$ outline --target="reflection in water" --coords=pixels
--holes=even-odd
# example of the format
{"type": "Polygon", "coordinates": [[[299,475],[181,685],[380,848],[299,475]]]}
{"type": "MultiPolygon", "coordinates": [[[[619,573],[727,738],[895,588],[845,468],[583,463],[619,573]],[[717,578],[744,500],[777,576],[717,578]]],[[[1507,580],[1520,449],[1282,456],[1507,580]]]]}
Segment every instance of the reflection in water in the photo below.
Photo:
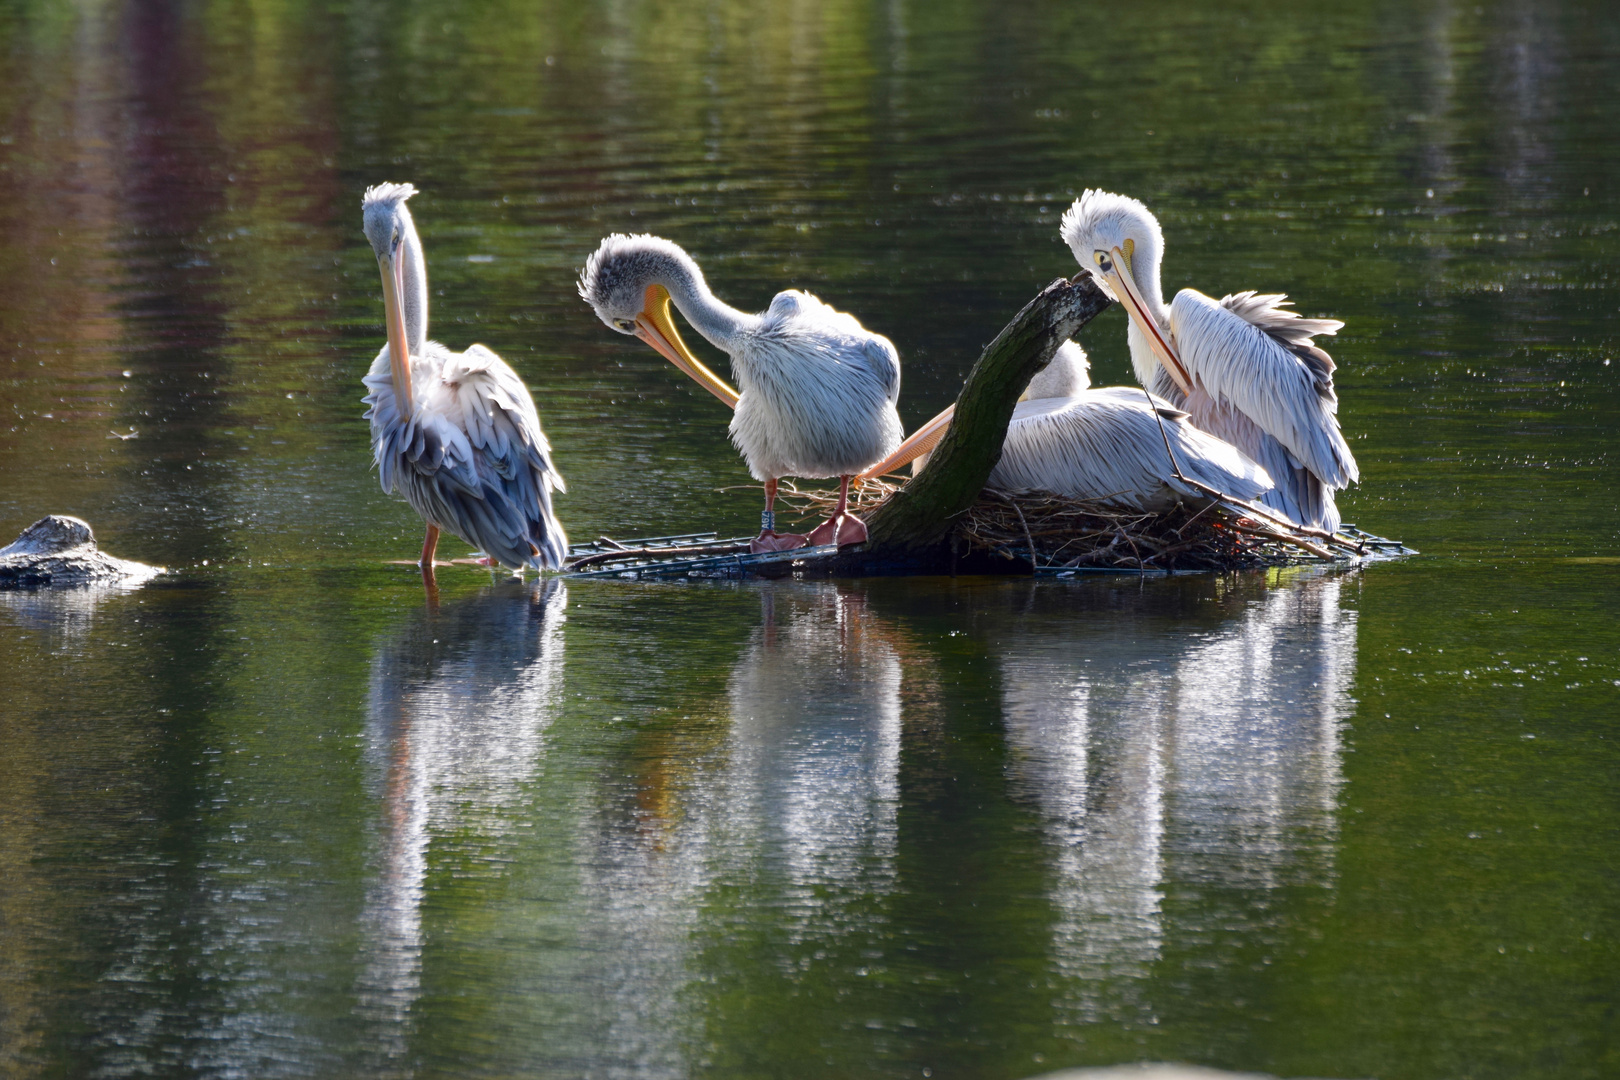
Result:
{"type": "Polygon", "coordinates": [[[578,860],[593,910],[584,917],[599,980],[597,1039],[609,1049],[610,1076],[685,1075],[688,1050],[702,1035],[702,1018],[691,1010],[703,1001],[679,990],[739,974],[733,949],[747,954],[751,966],[777,950],[815,941],[826,947],[872,929],[871,908],[894,887],[900,745],[900,658],[858,593],[766,583],[759,586],[763,617],[732,669],[713,736],[707,743],[657,747],[651,795],[640,794],[631,822],[611,813],[595,823],[578,860]]]}
{"type": "Polygon", "coordinates": [[[132,592],[138,585],[118,585],[71,588],[46,588],[35,590],[0,590],[0,609],[6,613],[8,625],[33,630],[40,634],[46,652],[56,653],[80,647],[85,643],[92,628],[99,608],[110,598],[132,592]]]}
{"type": "Polygon", "coordinates": [[[555,578],[527,586],[512,581],[443,607],[431,606],[380,647],[372,663],[366,730],[368,770],[381,804],[373,875],[365,898],[359,995],[362,1013],[377,1026],[376,1051],[391,1059],[402,1055],[410,1029],[410,1009],[421,991],[422,912],[430,844],[455,830],[469,830],[484,838],[511,828],[526,784],[538,767],[545,732],[560,705],[566,588],[555,578]]]}
{"type": "Polygon", "coordinates": [[[733,718],[725,771],[713,786],[711,804],[723,850],[776,853],[791,893],[791,916],[806,928],[839,919],[822,905],[837,905],[840,897],[887,888],[893,877],[900,736],[900,660],[865,610],[860,593],[819,592],[807,598],[798,595],[783,625],[778,625],[775,593],[765,590],[762,624],[734,669],[727,690],[733,718]]]}
{"type": "Polygon", "coordinates": [[[1149,1010],[1147,980],[1171,931],[1179,938],[1229,928],[1248,915],[1209,907],[1187,917],[1202,923],[1167,927],[1162,902],[1167,882],[1210,889],[1264,890],[1292,884],[1327,886],[1332,880],[1340,764],[1340,724],[1349,713],[1355,651],[1355,613],[1339,608],[1341,577],[1326,576],[1268,590],[1236,619],[1207,633],[1107,633],[1078,639],[1071,633],[1033,634],[1003,655],[1005,724],[1017,761],[1015,781],[1040,805],[1053,850],[1053,963],[1071,989],[1062,1007],[1077,1022],[1149,1010]]]}

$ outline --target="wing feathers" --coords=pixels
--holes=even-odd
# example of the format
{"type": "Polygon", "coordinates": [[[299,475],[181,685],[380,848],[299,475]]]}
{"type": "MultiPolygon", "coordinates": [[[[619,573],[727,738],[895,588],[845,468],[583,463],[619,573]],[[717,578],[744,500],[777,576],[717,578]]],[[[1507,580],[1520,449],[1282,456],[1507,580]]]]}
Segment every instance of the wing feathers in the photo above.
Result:
{"type": "Polygon", "coordinates": [[[1200,500],[1204,496],[1177,482],[1164,443],[1170,444],[1183,475],[1242,499],[1255,499],[1273,487],[1267,472],[1232,446],[1188,424],[1188,415],[1132,387],[1112,387],[1089,390],[1068,398],[1044,398],[1022,402],[1016,407],[1000,459],[987,484],[997,490],[1045,490],[1077,498],[1096,499],[1144,510],[1162,509],[1182,496],[1200,500]]]}
{"type": "MultiPolygon", "coordinates": [[[[1180,291],[1171,306],[1171,331],[1182,359],[1198,390],[1207,394],[1215,410],[1230,408],[1245,416],[1330,489],[1341,489],[1358,478],[1358,469],[1337,422],[1331,358],[1311,341],[1311,334],[1335,332],[1343,323],[1322,319],[1304,319],[1278,306],[1286,301],[1281,296],[1240,293],[1219,302],[1190,289],[1180,291]]],[[[1189,400],[1196,424],[1210,430],[1189,400]]]]}
{"type": "Polygon", "coordinates": [[[529,565],[560,567],[567,550],[566,535],[553,513],[551,493],[567,490],[553,462],[532,399],[516,373],[489,349],[477,344],[459,355],[432,341],[412,366],[422,395],[408,425],[399,416],[385,347],[365,379],[374,453],[383,490],[402,494],[424,519],[463,538],[503,565],[514,568],[529,565]]]}

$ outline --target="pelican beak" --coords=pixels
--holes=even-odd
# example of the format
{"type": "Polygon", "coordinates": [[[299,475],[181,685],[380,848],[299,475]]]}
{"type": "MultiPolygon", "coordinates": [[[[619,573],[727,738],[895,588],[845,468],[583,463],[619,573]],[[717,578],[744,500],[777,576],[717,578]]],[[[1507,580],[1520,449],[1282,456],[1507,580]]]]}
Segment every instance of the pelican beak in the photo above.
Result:
{"type": "Polygon", "coordinates": [[[402,305],[403,289],[403,262],[390,253],[378,257],[382,285],[391,370],[395,393],[396,409],[401,419],[408,422],[414,414],[414,397],[402,305]]]}
{"type": "Polygon", "coordinates": [[[1129,255],[1117,247],[1112,249],[1113,264],[1102,273],[1105,281],[1126,310],[1131,319],[1146,338],[1152,351],[1184,393],[1191,393],[1192,382],[1174,349],[1166,338],[1136,284],[1132,275],[1129,255]]]}
{"type": "Polygon", "coordinates": [[[670,294],[662,285],[652,284],[645,291],[643,310],[636,317],[635,335],[728,406],[734,409],[740,395],[696,358],[685,345],[672,319],[670,294]]]}
{"type": "Polygon", "coordinates": [[[896,472],[917,458],[932,451],[945,436],[954,413],[953,404],[919,428],[892,453],[854,478],[857,485],[883,474],[896,472]]]}

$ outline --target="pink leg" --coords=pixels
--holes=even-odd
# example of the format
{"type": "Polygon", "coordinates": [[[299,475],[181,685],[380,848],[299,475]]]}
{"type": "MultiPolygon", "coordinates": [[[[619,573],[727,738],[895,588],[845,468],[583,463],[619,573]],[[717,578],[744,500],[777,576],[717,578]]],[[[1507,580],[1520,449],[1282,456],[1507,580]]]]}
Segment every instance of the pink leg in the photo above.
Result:
{"type": "Polygon", "coordinates": [[[807,540],[802,534],[777,533],[774,528],[774,503],[777,493],[778,481],[775,477],[765,481],[766,510],[762,522],[762,531],[750,544],[750,553],[757,553],[790,550],[805,546],[807,540]]]}
{"type": "Polygon", "coordinates": [[[436,606],[438,596],[436,579],[434,569],[435,565],[434,558],[440,531],[436,526],[429,524],[426,531],[419,566],[430,603],[436,606]]]}
{"type": "Polygon", "coordinates": [[[849,513],[847,507],[850,476],[840,476],[840,489],[838,502],[834,514],[810,533],[807,539],[810,545],[836,544],[843,545],[864,542],[868,537],[866,526],[860,519],[849,513]]]}

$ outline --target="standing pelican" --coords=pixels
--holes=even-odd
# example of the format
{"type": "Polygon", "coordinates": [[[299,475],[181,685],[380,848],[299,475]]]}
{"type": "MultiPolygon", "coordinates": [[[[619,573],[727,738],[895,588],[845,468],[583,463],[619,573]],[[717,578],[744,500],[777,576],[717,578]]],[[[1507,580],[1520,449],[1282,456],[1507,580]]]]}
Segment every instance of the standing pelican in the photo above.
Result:
{"type": "Polygon", "coordinates": [[[896,407],[900,384],[900,358],[888,338],[866,331],[853,316],[837,311],[804,291],[780,291],[765,312],[754,316],[726,305],[711,293],[696,262],[678,245],[655,236],[614,234],[604,239],[580,275],[579,292],[606,325],[622,333],[638,337],[736,411],[728,431],[755,478],[764,482],[766,509],[752,551],[788,550],[808,544],[855,543],[867,539],[866,525],[846,511],[850,477],[896,448],[902,431],[896,407]],[[807,536],[775,532],[773,506],[780,476],[840,478],[840,493],[835,513],[807,536]],[[702,336],[729,356],[741,392],[731,388],[693,356],[680,337],[669,311],[672,302],[702,336]]]}
{"type": "Polygon", "coordinates": [[[476,343],[460,354],[427,339],[428,290],[423,249],[405,201],[417,192],[411,184],[381,184],[367,189],[362,200],[364,230],[377,256],[382,282],[388,340],[364,380],[374,455],[384,492],[398,491],[427,524],[420,564],[430,579],[439,532],[446,529],[482,550],[490,562],[520,571],[525,566],[560,568],[567,551],[567,538],[552,509],[551,490],[565,491],[529,392],[513,369],[487,348],[476,343]]]}
{"type": "MultiPolygon", "coordinates": [[[[1101,501],[1138,510],[1164,511],[1183,499],[1202,505],[1209,498],[1178,479],[1177,473],[1240,499],[1253,500],[1273,488],[1268,474],[1234,447],[1188,423],[1188,414],[1133,387],[1090,388],[1086,353],[1073,341],[1062,344],[1048,365],[1033,378],[1014,410],[1000,456],[985,485],[997,491],[1042,490],[1073,498],[1101,501]],[[1165,449],[1173,449],[1174,465],[1165,449]]],[[[919,471],[926,463],[926,455],[944,435],[954,411],[954,404],[919,429],[898,451],[860,476],[859,480],[895,470],[915,459],[919,471]]]]}
{"type": "Polygon", "coordinates": [[[1194,425],[1235,445],[1269,472],[1277,485],[1261,501],[1304,525],[1333,531],[1340,520],[1333,493],[1358,479],[1358,468],[1339,427],[1332,375],[1336,364],[1314,341],[1313,335],[1335,333],[1344,323],[1329,319],[1305,319],[1286,309],[1286,296],[1242,292],[1218,300],[1184,288],[1167,308],[1159,285],[1163,242],[1160,224],[1141,202],[1124,196],[1088,189],[1063,216],[1060,234],[1081,264],[1126,308],[1130,321],[1128,337],[1135,373],[1144,386],[1190,412],[1194,425]]]}

